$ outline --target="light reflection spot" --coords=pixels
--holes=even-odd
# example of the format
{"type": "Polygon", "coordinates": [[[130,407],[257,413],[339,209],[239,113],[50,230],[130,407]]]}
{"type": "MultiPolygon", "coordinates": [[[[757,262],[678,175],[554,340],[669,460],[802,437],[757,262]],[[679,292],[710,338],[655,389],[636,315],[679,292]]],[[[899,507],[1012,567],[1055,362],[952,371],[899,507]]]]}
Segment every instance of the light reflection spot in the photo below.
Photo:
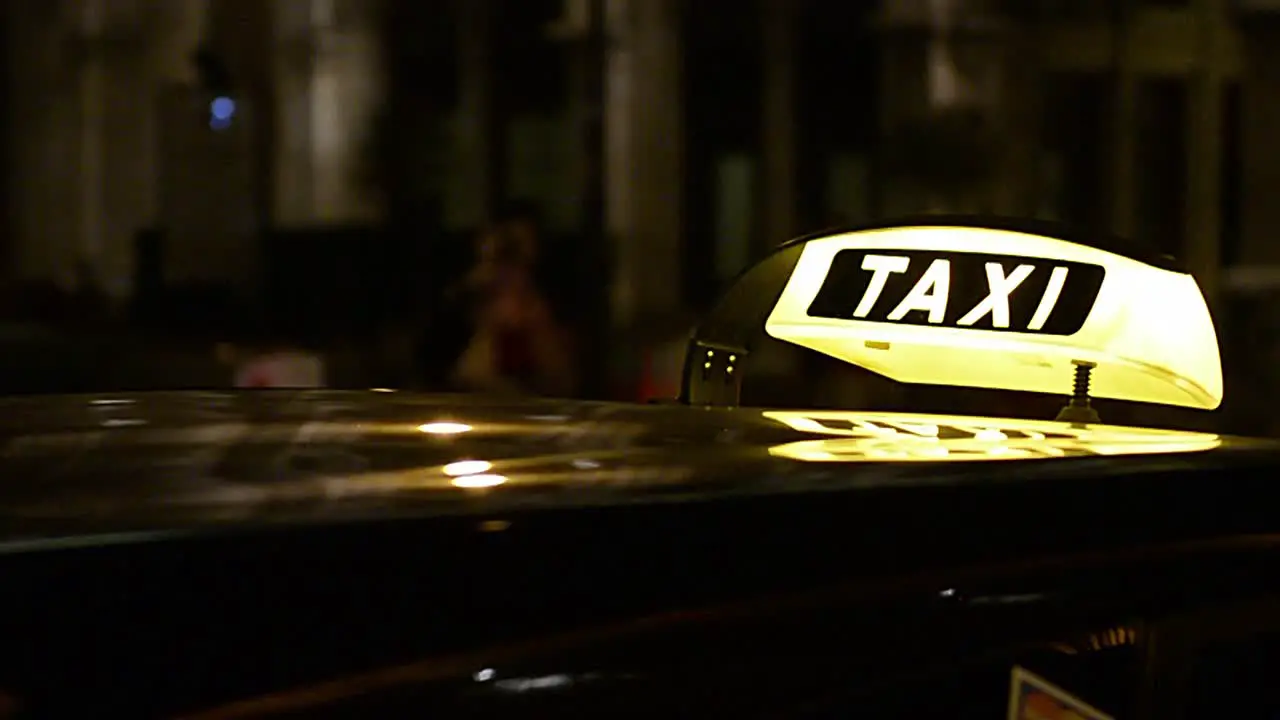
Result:
{"type": "Polygon", "coordinates": [[[475,475],[469,475],[453,478],[450,483],[456,487],[468,489],[489,488],[498,486],[506,483],[507,479],[505,476],[493,474],[479,474],[475,475]]]}
{"type": "Polygon", "coordinates": [[[485,473],[492,469],[492,463],[484,460],[462,460],[445,465],[443,469],[444,474],[451,477],[455,477],[485,473]]]}
{"type": "Polygon", "coordinates": [[[469,425],[452,422],[433,422],[417,426],[419,431],[427,434],[440,435],[453,435],[465,433],[474,429],[469,425]]]}

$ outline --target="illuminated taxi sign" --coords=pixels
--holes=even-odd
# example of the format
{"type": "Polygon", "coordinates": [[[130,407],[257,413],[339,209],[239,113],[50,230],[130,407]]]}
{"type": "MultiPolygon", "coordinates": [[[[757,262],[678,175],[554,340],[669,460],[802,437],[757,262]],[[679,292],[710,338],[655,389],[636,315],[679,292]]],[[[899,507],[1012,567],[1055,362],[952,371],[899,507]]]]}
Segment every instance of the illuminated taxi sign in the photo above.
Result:
{"type": "Polygon", "coordinates": [[[769,336],[839,358],[902,382],[976,387],[1058,394],[1070,392],[1074,361],[1095,363],[1091,391],[1097,397],[1211,409],[1221,404],[1222,381],[1216,334],[1202,294],[1191,275],[1154,266],[1101,250],[1035,234],[970,227],[912,226],[840,234],[808,240],[764,326],[769,336]]]}
{"type": "Polygon", "coordinates": [[[1004,331],[1072,335],[1081,329],[1097,298],[1106,271],[1100,265],[984,253],[916,251],[885,252],[848,249],[836,252],[825,280],[807,311],[811,317],[1004,331]]]}

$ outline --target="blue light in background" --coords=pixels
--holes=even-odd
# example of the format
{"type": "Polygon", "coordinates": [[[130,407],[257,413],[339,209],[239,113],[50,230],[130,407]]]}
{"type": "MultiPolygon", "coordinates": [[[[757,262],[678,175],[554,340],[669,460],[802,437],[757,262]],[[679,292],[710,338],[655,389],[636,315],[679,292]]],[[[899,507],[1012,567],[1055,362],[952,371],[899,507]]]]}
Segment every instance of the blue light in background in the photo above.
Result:
{"type": "Polygon", "coordinates": [[[234,100],[229,97],[224,96],[220,96],[213,99],[210,104],[210,116],[209,125],[212,130],[219,131],[227,129],[230,125],[236,110],[236,104],[234,100]]]}
{"type": "Polygon", "coordinates": [[[236,109],[236,104],[230,97],[221,96],[212,100],[210,107],[210,112],[213,119],[217,120],[228,121],[234,116],[236,109]]]}

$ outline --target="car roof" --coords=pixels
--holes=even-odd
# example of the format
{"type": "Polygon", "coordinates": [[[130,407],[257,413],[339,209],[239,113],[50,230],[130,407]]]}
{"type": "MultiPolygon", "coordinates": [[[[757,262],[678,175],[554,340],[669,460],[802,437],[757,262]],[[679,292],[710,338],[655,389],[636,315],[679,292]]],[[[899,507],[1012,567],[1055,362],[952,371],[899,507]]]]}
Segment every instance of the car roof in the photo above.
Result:
{"type": "Polygon", "coordinates": [[[1133,477],[1178,470],[1186,482],[1205,482],[1234,473],[1273,468],[1280,460],[1277,443],[1211,434],[1097,426],[1081,429],[1062,423],[955,416],[696,408],[674,406],[338,391],[173,393],[1,400],[0,538],[19,550],[27,543],[78,536],[130,538],[136,533],[222,529],[284,523],[494,515],[498,513],[727,500],[744,497],[910,490],[912,503],[943,488],[1133,477]],[[1011,459],[959,460],[990,455],[995,449],[1015,452],[1011,459]],[[921,456],[922,449],[951,448],[948,458],[921,456]],[[928,422],[938,437],[917,438],[911,433],[928,422]],[[985,432],[1013,438],[993,443],[978,437],[985,432]]]}

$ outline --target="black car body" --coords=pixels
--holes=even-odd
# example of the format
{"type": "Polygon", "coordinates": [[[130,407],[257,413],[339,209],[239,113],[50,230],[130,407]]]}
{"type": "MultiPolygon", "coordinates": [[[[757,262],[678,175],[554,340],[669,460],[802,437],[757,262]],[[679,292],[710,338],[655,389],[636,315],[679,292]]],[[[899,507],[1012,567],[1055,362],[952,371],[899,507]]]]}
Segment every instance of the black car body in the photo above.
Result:
{"type": "MultiPolygon", "coordinates": [[[[1238,701],[1270,702],[1269,692],[1201,696],[1184,678],[1209,643],[1275,630],[1279,533],[1270,498],[1280,455],[1266,442],[1222,439],[1214,449],[1172,454],[944,463],[806,463],[770,454],[771,448],[812,437],[754,411],[531,401],[482,404],[471,398],[328,392],[17,399],[3,403],[5,423],[3,686],[32,710],[139,716],[188,712],[258,695],[285,694],[221,718],[296,709],[308,716],[339,710],[363,717],[417,714],[532,716],[806,716],[832,711],[871,717],[987,717],[1003,712],[1011,667],[1025,665],[1117,717],[1160,717],[1203,700],[1213,714],[1238,701]],[[443,468],[461,459],[486,459],[507,482],[493,487],[455,487],[443,468]],[[435,435],[421,427],[437,421],[467,424],[469,432],[435,435]]],[[[1268,667],[1265,653],[1234,670],[1268,667]]]]}

